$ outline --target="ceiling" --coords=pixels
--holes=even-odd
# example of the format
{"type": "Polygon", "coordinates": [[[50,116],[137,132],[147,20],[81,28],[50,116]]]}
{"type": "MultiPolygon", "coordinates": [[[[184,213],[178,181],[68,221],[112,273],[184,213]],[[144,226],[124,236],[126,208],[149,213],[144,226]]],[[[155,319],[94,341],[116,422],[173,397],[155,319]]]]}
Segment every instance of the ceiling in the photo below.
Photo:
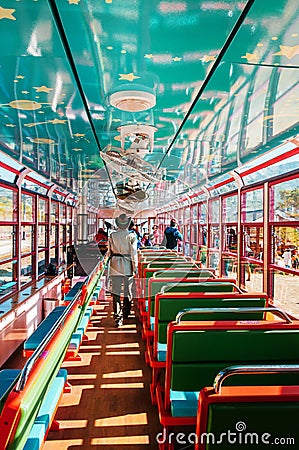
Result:
{"type": "Polygon", "coordinates": [[[1,59],[0,64],[0,149],[24,165],[65,189],[79,194],[86,185],[90,203],[101,208],[115,205],[117,195],[119,207],[133,211],[162,206],[176,195],[193,190],[296,137],[298,133],[299,91],[299,0],[216,1],[212,0],[159,1],[155,0],[1,0],[0,12],[1,59]],[[113,94],[126,92],[124,97],[136,96],[136,91],[150,94],[156,105],[141,111],[124,111],[113,105],[113,94]],[[139,158],[132,164],[134,144],[139,158]],[[144,138],[143,146],[134,140],[140,135],[144,138]],[[128,182],[130,186],[129,192],[123,190],[128,182]],[[126,127],[132,125],[131,131],[126,134],[126,127]]]}

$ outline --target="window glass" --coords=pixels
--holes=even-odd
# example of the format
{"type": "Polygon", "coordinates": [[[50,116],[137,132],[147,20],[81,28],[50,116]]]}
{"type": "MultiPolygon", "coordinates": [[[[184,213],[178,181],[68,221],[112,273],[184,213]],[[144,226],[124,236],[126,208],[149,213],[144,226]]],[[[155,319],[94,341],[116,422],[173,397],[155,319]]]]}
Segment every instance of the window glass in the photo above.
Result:
{"type": "Polygon", "coordinates": [[[6,295],[16,289],[16,284],[14,281],[14,271],[15,261],[11,261],[7,263],[5,263],[0,265],[0,298],[6,295]]]}
{"type": "Polygon", "coordinates": [[[47,247],[46,246],[46,226],[44,225],[39,225],[38,228],[38,237],[37,235],[38,241],[38,247],[39,249],[47,247]]]}
{"type": "Polygon", "coordinates": [[[199,220],[200,224],[206,224],[207,222],[207,208],[205,203],[201,203],[199,206],[199,220]]]}
{"type": "Polygon", "coordinates": [[[37,183],[36,184],[32,178],[33,172],[31,172],[29,177],[24,179],[22,182],[22,188],[26,188],[28,190],[45,195],[47,194],[47,188],[44,187],[37,183]]]}
{"type": "Polygon", "coordinates": [[[256,73],[254,84],[252,87],[252,91],[253,93],[249,99],[249,108],[247,116],[247,125],[245,128],[246,135],[245,140],[244,153],[247,154],[251,150],[262,143],[263,137],[264,113],[265,104],[271,72],[272,68],[267,69],[263,67],[258,69],[256,73]]]}
{"type": "Polygon", "coordinates": [[[52,248],[50,251],[50,262],[57,265],[57,257],[56,259],[57,250],[56,248],[52,248]]]}
{"type": "Polygon", "coordinates": [[[21,282],[22,284],[32,281],[32,256],[31,255],[21,258],[21,282]]]}
{"type": "Polygon", "coordinates": [[[243,229],[243,246],[242,253],[243,251],[243,256],[256,259],[263,260],[263,227],[245,226],[243,229]]]}
{"type": "Polygon", "coordinates": [[[38,216],[38,221],[41,222],[46,222],[47,218],[47,214],[48,200],[40,198],[39,199],[38,216]]]}
{"type": "MultiPolygon", "coordinates": [[[[9,183],[14,183],[17,175],[15,173],[8,170],[2,167],[0,167],[0,179],[4,181],[11,182],[9,183]]],[[[1,152],[1,158],[3,154],[1,152]]]]}
{"type": "Polygon", "coordinates": [[[223,241],[224,246],[224,250],[227,251],[237,253],[237,227],[235,226],[226,226],[225,229],[225,238],[223,241]]]}
{"type": "Polygon", "coordinates": [[[242,222],[262,222],[263,218],[263,189],[258,189],[256,190],[248,191],[242,195],[242,222]]]}
{"type": "MultiPolygon", "coordinates": [[[[197,243],[197,231],[198,227],[197,212],[197,206],[193,206],[195,207],[192,207],[191,215],[192,227],[192,241],[193,243],[197,243]]],[[[193,251],[194,253],[194,250],[193,251]]]]}
{"type": "MultiPolygon", "coordinates": [[[[14,199],[16,195],[17,194],[13,191],[0,186],[0,221],[14,221],[14,199]]],[[[16,204],[16,199],[15,202],[16,204]]]]}
{"type": "Polygon", "coordinates": [[[42,251],[38,253],[38,275],[40,275],[44,273],[45,271],[45,253],[46,252],[42,251]]]}
{"type": "Polygon", "coordinates": [[[241,270],[242,274],[241,277],[243,278],[246,289],[250,292],[250,291],[259,292],[263,292],[263,269],[262,265],[254,263],[253,261],[242,261],[241,270]]]}
{"type": "Polygon", "coordinates": [[[237,196],[235,195],[236,196],[231,196],[223,199],[223,219],[224,223],[226,223],[237,222],[238,216],[237,200],[237,196]]]}
{"type": "MultiPolygon", "coordinates": [[[[256,171],[242,177],[244,184],[247,185],[253,184],[253,183],[266,180],[289,172],[290,168],[293,170],[299,170],[299,153],[298,153],[288,158],[285,158],[268,167],[262,168],[256,171]]],[[[281,154],[289,149],[295,148],[293,143],[289,142],[284,145],[282,150],[278,147],[277,151],[281,154]]],[[[259,160],[261,163],[267,159],[261,157],[259,160]]],[[[275,152],[272,152],[274,158],[276,156],[275,152]]],[[[248,167],[250,166],[248,163],[248,167]]]]}
{"type": "Polygon", "coordinates": [[[58,222],[59,218],[59,206],[57,202],[53,202],[52,200],[51,205],[51,222],[53,223],[58,222]]]}
{"type": "Polygon", "coordinates": [[[241,128],[241,122],[244,105],[245,100],[247,93],[248,87],[248,83],[234,95],[236,95],[232,114],[230,118],[228,135],[227,136],[227,144],[224,149],[224,160],[221,162],[224,164],[228,164],[235,160],[237,155],[239,138],[241,128]]]}
{"type": "Polygon", "coordinates": [[[274,222],[294,221],[298,221],[299,213],[299,178],[298,178],[281,183],[277,184],[271,187],[271,195],[270,220],[274,222]]]}
{"type": "Polygon", "coordinates": [[[211,201],[209,204],[209,218],[210,222],[215,223],[219,223],[219,200],[214,200],[216,201],[211,201]]]}
{"type": "Polygon", "coordinates": [[[233,257],[232,257],[229,255],[224,255],[224,256],[222,259],[222,266],[223,264],[222,270],[223,276],[234,278],[236,277],[237,265],[237,258],[233,257]]]}
{"type": "Polygon", "coordinates": [[[69,223],[70,225],[72,218],[72,207],[69,207],[68,205],[67,210],[67,223],[69,223]]]}
{"type": "Polygon", "coordinates": [[[209,257],[209,261],[208,266],[215,268],[219,267],[218,266],[219,260],[219,226],[211,226],[210,229],[210,242],[209,257]]]}
{"type": "Polygon", "coordinates": [[[274,272],[274,302],[275,306],[279,307],[299,319],[299,305],[298,301],[299,293],[299,288],[298,277],[278,270],[274,272]],[[290,302],[290,299],[295,299],[295,301],[290,302]]]}
{"type": "Polygon", "coordinates": [[[226,128],[228,119],[229,107],[230,105],[223,107],[219,113],[215,134],[212,141],[213,153],[213,158],[210,158],[208,165],[208,175],[214,175],[220,172],[221,168],[221,163],[222,149],[224,145],[226,132],[226,128]]]}
{"type": "Polygon", "coordinates": [[[14,227],[12,226],[5,226],[1,225],[0,228],[0,261],[10,259],[14,257],[13,250],[15,246],[15,240],[14,227]]]}
{"type": "Polygon", "coordinates": [[[33,222],[34,220],[34,198],[30,195],[22,194],[21,198],[22,200],[22,210],[21,212],[22,222],[33,222]]]}
{"type": "Polygon", "coordinates": [[[66,230],[65,226],[60,226],[59,229],[59,242],[60,244],[64,244],[66,240],[66,230]]]}
{"type": "Polygon", "coordinates": [[[21,254],[28,253],[32,252],[32,238],[33,236],[32,231],[32,227],[30,226],[22,226],[21,229],[21,254]]]}
{"type": "Polygon", "coordinates": [[[60,204],[60,215],[61,223],[66,223],[66,205],[60,204]]]}
{"type": "Polygon", "coordinates": [[[55,225],[53,225],[51,226],[50,237],[50,246],[58,245],[57,244],[57,228],[59,228],[55,225]]]}
{"type": "Polygon", "coordinates": [[[272,237],[273,239],[273,249],[272,262],[283,268],[299,270],[299,257],[298,253],[299,245],[299,227],[281,227],[282,226],[273,227],[272,237]]]}
{"type": "Polygon", "coordinates": [[[297,102],[293,100],[299,98],[299,91],[298,74],[296,69],[291,68],[283,69],[279,69],[279,79],[277,89],[277,99],[274,103],[273,108],[273,119],[272,117],[273,134],[275,135],[289,128],[294,124],[298,122],[298,107],[297,102]]]}

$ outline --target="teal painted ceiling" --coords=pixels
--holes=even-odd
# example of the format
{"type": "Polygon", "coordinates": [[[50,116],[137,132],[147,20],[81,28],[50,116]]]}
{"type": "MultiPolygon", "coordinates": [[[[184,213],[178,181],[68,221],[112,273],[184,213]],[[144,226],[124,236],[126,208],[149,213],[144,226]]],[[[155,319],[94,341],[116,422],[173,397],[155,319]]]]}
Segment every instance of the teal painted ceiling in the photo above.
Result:
{"type": "Polygon", "coordinates": [[[296,137],[298,133],[299,93],[299,0],[206,1],[200,0],[170,1],[146,0],[1,0],[0,9],[0,150],[65,189],[78,193],[84,184],[89,185],[89,201],[96,206],[113,206],[117,195],[119,205],[130,210],[161,206],[179,193],[207,183],[296,137]],[[142,111],[124,111],[111,104],[111,94],[126,91],[140,91],[153,94],[156,105],[142,111]],[[136,135],[144,137],[144,145],[132,165],[132,156],[136,135]],[[144,194],[126,199],[128,183],[130,192],[141,190],[144,194]],[[122,128],[132,124],[132,130],[121,139],[122,128]],[[144,125],[153,131],[150,139],[144,131],[144,125]]]}

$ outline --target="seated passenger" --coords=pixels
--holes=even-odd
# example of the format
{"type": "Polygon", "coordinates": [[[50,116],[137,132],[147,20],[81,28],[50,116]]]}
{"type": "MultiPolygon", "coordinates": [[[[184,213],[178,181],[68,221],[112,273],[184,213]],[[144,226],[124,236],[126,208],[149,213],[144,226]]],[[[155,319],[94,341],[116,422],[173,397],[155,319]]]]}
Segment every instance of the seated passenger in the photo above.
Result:
{"type": "Polygon", "coordinates": [[[99,228],[95,236],[95,239],[98,245],[99,249],[103,256],[107,251],[108,247],[108,234],[103,228],[99,228]]]}
{"type": "Polygon", "coordinates": [[[141,240],[141,245],[145,247],[151,247],[152,245],[151,239],[150,238],[149,233],[144,233],[144,234],[141,240]]]}

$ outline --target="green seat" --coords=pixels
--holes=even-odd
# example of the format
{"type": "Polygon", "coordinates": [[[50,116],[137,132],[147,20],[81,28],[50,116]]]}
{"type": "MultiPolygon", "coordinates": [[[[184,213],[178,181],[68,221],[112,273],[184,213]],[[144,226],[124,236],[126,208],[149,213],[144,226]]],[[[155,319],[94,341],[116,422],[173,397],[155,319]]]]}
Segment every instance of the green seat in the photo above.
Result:
{"type": "MultiPolygon", "coordinates": [[[[150,311],[150,316],[154,317],[155,306],[155,302],[152,298],[156,293],[161,292],[161,294],[167,293],[194,292],[198,293],[205,292],[215,292],[213,293],[222,292],[233,292],[236,286],[232,283],[226,280],[219,282],[215,278],[215,281],[199,281],[192,283],[187,281],[183,283],[169,283],[162,285],[159,292],[153,293],[151,298],[150,311]]],[[[155,287],[158,288],[158,285],[155,287]]]]}
{"type": "MultiPolygon", "coordinates": [[[[261,308],[265,308],[268,302],[268,298],[266,294],[247,294],[249,293],[239,294],[218,294],[216,298],[213,294],[205,295],[199,295],[195,297],[183,296],[174,298],[169,295],[165,296],[161,295],[157,296],[156,302],[157,302],[154,319],[154,327],[157,328],[157,333],[154,334],[154,354],[159,361],[166,361],[167,339],[167,328],[169,323],[175,320],[178,313],[188,308],[243,308],[248,307],[261,308]]],[[[238,313],[222,313],[224,312],[201,314],[197,313],[189,314],[183,320],[205,320],[209,321],[238,320],[262,320],[264,315],[263,312],[238,313]]]]}
{"type": "MultiPolygon", "coordinates": [[[[256,364],[299,364],[299,322],[292,326],[281,323],[277,324],[273,323],[261,327],[254,324],[248,324],[244,323],[226,322],[226,328],[202,322],[193,323],[193,325],[186,323],[176,324],[168,330],[168,341],[172,346],[172,352],[166,366],[166,383],[165,390],[171,413],[173,417],[196,417],[198,392],[206,386],[212,386],[215,377],[222,368],[233,365],[256,364]]],[[[268,385],[269,381],[262,375],[255,375],[233,376],[226,384],[233,385],[268,385]]],[[[286,384],[298,384],[298,374],[275,374],[271,379],[271,384],[275,385],[286,384]]]]}

